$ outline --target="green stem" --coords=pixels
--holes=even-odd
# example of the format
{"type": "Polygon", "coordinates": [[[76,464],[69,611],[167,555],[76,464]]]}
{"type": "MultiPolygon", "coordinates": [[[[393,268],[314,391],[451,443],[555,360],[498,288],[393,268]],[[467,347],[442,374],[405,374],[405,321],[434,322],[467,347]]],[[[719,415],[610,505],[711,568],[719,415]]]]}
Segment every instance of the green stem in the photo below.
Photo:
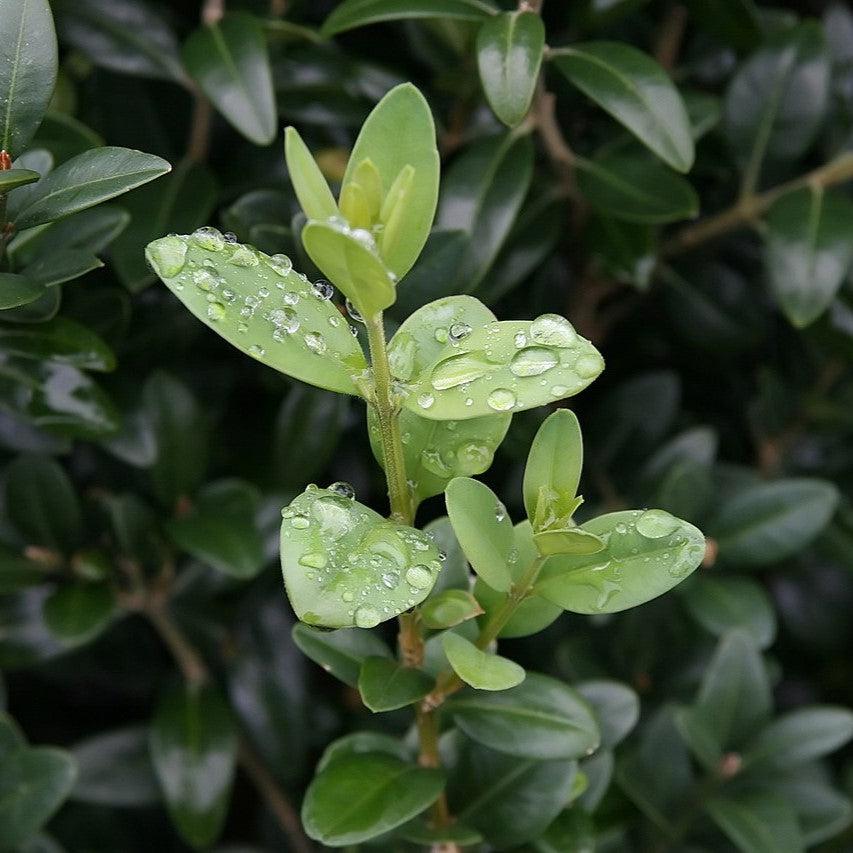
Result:
{"type": "Polygon", "coordinates": [[[414,509],[406,477],[403,449],[398,420],[398,410],[393,398],[392,387],[382,316],[381,312],[365,319],[373,373],[374,391],[372,403],[375,409],[380,429],[380,438],[392,518],[401,523],[411,525],[414,519],[414,509]]]}

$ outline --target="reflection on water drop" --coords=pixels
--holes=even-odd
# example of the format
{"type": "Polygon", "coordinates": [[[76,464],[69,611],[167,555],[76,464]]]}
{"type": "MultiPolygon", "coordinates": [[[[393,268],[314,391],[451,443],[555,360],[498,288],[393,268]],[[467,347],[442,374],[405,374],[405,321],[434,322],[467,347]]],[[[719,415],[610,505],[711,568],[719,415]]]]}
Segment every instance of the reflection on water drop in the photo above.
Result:
{"type": "Polygon", "coordinates": [[[319,355],[324,354],[327,348],[326,342],[322,335],[316,332],[310,332],[305,335],[304,340],[307,347],[313,352],[319,355]]]}
{"type": "Polygon", "coordinates": [[[328,490],[338,495],[351,501],[353,501],[355,497],[355,489],[350,483],[343,481],[336,481],[328,486],[328,490]]]}
{"type": "Polygon", "coordinates": [[[345,301],[345,309],[349,315],[355,322],[363,324],[365,323],[364,319],[360,312],[356,308],[348,298],[345,301]]]}
{"type": "Polygon", "coordinates": [[[507,411],[513,408],[516,403],[516,396],[511,390],[503,388],[499,388],[494,390],[487,396],[487,403],[489,407],[496,411],[507,411]]]}
{"type": "Polygon", "coordinates": [[[284,277],[288,275],[292,269],[292,261],[286,254],[273,254],[267,261],[267,265],[279,276],[284,277]]]}
{"type": "Polygon", "coordinates": [[[295,513],[290,520],[291,526],[298,529],[304,529],[310,526],[310,522],[306,515],[299,513],[295,513]]]}
{"type": "Polygon", "coordinates": [[[457,473],[466,476],[481,473],[487,469],[493,460],[493,451],[485,445],[479,443],[471,442],[463,445],[456,451],[457,467],[457,473]]]}
{"type": "Polygon", "coordinates": [[[470,334],[473,328],[467,323],[459,322],[451,325],[449,332],[449,339],[451,343],[458,343],[470,334]]]}
{"type": "Polygon", "coordinates": [[[258,345],[254,344],[249,347],[248,352],[252,355],[259,358],[265,356],[265,349],[258,345]]]}
{"type": "Polygon", "coordinates": [[[637,531],[646,538],[655,539],[666,536],[676,531],[679,526],[679,520],[669,513],[658,509],[653,509],[645,511],[637,520],[636,525],[637,531]]]}
{"type": "Polygon", "coordinates": [[[247,268],[259,265],[259,258],[256,252],[250,246],[238,245],[235,249],[228,260],[230,264],[240,267],[247,268]]]}
{"type": "Polygon", "coordinates": [[[514,337],[514,343],[516,347],[520,349],[525,346],[527,342],[527,338],[525,334],[521,332],[517,332],[514,337]]]}
{"type": "Polygon", "coordinates": [[[573,346],[577,341],[577,334],[568,320],[558,314],[545,314],[532,321],[530,328],[531,338],[537,343],[565,348],[573,346]]]}
{"type": "Polygon", "coordinates": [[[510,362],[510,371],[518,377],[538,376],[548,371],[558,364],[558,358],[555,352],[549,348],[537,346],[532,346],[520,350],[513,356],[510,362]]]}
{"type": "Polygon", "coordinates": [[[428,567],[424,565],[416,565],[408,569],[405,576],[407,583],[411,586],[417,589],[427,589],[432,583],[432,574],[428,567]]]}
{"type": "Polygon", "coordinates": [[[418,404],[421,408],[426,409],[430,408],[434,403],[434,396],[427,394],[421,394],[417,400],[418,404]]]}
{"type": "Polygon", "coordinates": [[[330,282],[324,279],[319,279],[313,283],[311,288],[314,296],[324,301],[330,300],[334,294],[334,289],[330,282]]]}
{"type": "Polygon", "coordinates": [[[185,265],[187,250],[186,242],[178,236],[170,236],[159,240],[154,243],[149,251],[151,260],[156,272],[163,277],[168,278],[178,275],[185,265]]]}
{"type": "Polygon", "coordinates": [[[211,226],[204,226],[195,230],[191,236],[192,241],[197,245],[210,251],[219,251],[223,249],[225,242],[223,235],[219,230],[211,226]]]}
{"type": "Polygon", "coordinates": [[[494,367],[487,361],[484,353],[472,352],[452,356],[438,363],[432,371],[431,384],[437,390],[444,390],[462,385],[482,377],[494,367]]]}
{"type": "Polygon", "coordinates": [[[326,555],[322,552],[309,552],[300,557],[299,564],[308,567],[316,569],[321,569],[325,567],[327,563],[326,555]]]}
{"type": "Polygon", "coordinates": [[[215,301],[209,304],[208,307],[207,314],[210,319],[215,322],[222,320],[226,317],[226,308],[221,302],[215,301]]]}

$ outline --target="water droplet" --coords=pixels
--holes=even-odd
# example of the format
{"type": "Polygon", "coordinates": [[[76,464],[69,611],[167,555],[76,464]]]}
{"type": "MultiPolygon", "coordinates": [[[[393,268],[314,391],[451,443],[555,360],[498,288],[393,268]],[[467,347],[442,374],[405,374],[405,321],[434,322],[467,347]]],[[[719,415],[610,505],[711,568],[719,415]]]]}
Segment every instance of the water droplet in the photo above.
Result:
{"type": "Polygon", "coordinates": [[[567,386],[563,385],[554,385],[551,389],[551,394],[556,397],[563,397],[569,394],[570,390],[567,386]]]}
{"type": "Polygon", "coordinates": [[[209,303],[207,312],[208,318],[215,322],[222,320],[226,317],[226,308],[221,302],[216,301],[209,303]]]}
{"type": "Polygon", "coordinates": [[[472,332],[472,327],[467,323],[459,322],[451,325],[449,332],[449,339],[451,343],[458,343],[466,337],[472,332]]]}
{"type": "Polygon", "coordinates": [[[394,570],[385,571],[381,576],[381,581],[384,586],[389,589],[393,589],[398,586],[400,579],[400,575],[398,571],[394,570]]]}
{"type": "Polygon", "coordinates": [[[407,583],[411,586],[417,589],[428,589],[432,583],[432,574],[429,568],[424,565],[416,565],[408,569],[405,576],[407,583]]]}
{"type": "Polygon", "coordinates": [[[423,450],[420,457],[421,463],[427,470],[439,477],[449,477],[453,475],[454,471],[443,459],[440,451],[437,448],[431,447],[423,450]]]}
{"type": "Polygon", "coordinates": [[[520,349],[525,346],[527,342],[527,338],[525,334],[521,332],[517,332],[514,337],[514,343],[516,347],[520,349]]]}
{"type": "Polygon", "coordinates": [[[265,349],[258,345],[254,344],[249,347],[248,352],[252,355],[256,357],[261,358],[265,355],[265,349]]]}
{"type": "Polygon", "coordinates": [[[503,522],[507,516],[507,512],[505,506],[501,502],[497,502],[495,509],[495,518],[498,523],[503,522]]]}
{"type": "Polygon", "coordinates": [[[655,539],[670,535],[678,529],[679,525],[679,520],[664,510],[652,509],[646,511],[637,519],[636,526],[637,531],[646,538],[655,539]]]}
{"type": "Polygon", "coordinates": [[[248,330],[248,326],[245,322],[241,322],[238,324],[237,331],[240,333],[246,333],[248,330]]]}
{"type": "Polygon", "coordinates": [[[287,291],[283,296],[283,300],[287,306],[295,306],[299,301],[299,294],[295,291],[287,291]]]}
{"type": "Polygon", "coordinates": [[[316,569],[321,569],[325,567],[327,563],[326,555],[322,552],[309,552],[300,557],[298,561],[300,565],[316,569]]]}
{"type": "Polygon", "coordinates": [[[432,371],[431,384],[437,390],[444,390],[462,385],[480,378],[494,368],[485,358],[484,353],[470,352],[452,356],[438,363],[432,371]]]}
{"type": "Polygon", "coordinates": [[[307,347],[313,352],[320,355],[326,352],[327,346],[326,342],[323,336],[316,332],[309,332],[304,336],[304,340],[307,347]]]}
{"type": "Polygon", "coordinates": [[[221,232],[213,226],[204,226],[195,230],[191,236],[191,238],[195,244],[210,251],[219,251],[223,249],[225,244],[225,240],[221,232]]]}
{"type": "Polygon", "coordinates": [[[236,298],[236,294],[232,290],[228,289],[224,289],[221,294],[223,300],[229,303],[233,303],[236,298]]]}
{"type": "Polygon", "coordinates": [[[364,324],[364,319],[360,313],[349,299],[345,299],[345,309],[350,317],[356,322],[364,324]]]}
{"type": "Polygon", "coordinates": [[[311,289],[314,296],[322,300],[327,301],[333,297],[334,293],[334,288],[331,283],[324,279],[319,279],[312,284],[311,289]]]}
{"type": "Polygon", "coordinates": [[[238,242],[238,238],[234,232],[228,231],[223,234],[223,238],[226,243],[231,244],[235,244],[238,242]]]}
{"type": "Polygon", "coordinates": [[[341,596],[343,601],[349,603],[354,600],[354,594],[350,591],[344,591],[341,596]]]}
{"type": "Polygon", "coordinates": [[[575,363],[574,368],[574,372],[583,379],[590,379],[598,375],[603,369],[604,366],[602,357],[596,352],[580,356],[575,363]]]}
{"type": "Polygon", "coordinates": [[[496,411],[507,411],[513,408],[516,403],[516,396],[511,390],[503,388],[496,388],[487,396],[487,403],[489,407],[496,411]]]}
{"type": "Polygon", "coordinates": [[[493,453],[491,449],[485,445],[471,442],[463,445],[458,449],[456,454],[457,462],[457,472],[462,475],[469,476],[473,474],[481,473],[487,469],[491,463],[493,458],[493,453]]]}
{"type": "Polygon", "coordinates": [[[298,529],[304,529],[309,528],[310,522],[307,516],[301,513],[295,513],[290,520],[291,526],[298,529]]]}
{"type": "Polygon", "coordinates": [[[197,269],[192,274],[192,278],[197,287],[202,290],[208,292],[216,289],[224,280],[220,275],[207,269],[197,269]]]}
{"type": "Polygon", "coordinates": [[[355,497],[355,489],[350,483],[343,481],[336,481],[328,486],[328,490],[338,495],[351,501],[353,501],[355,497]]]}
{"type": "Polygon", "coordinates": [[[621,535],[625,535],[628,529],[626,525],[620,522],[615,525],[615,532],[621,535]]]}
{"type": "Polygon", "coordinates": [[[292,261],[286,254],[273,254],[267,261],[267,265],[279,276],[284,277],[288,275],[292,269],[292,261]]]}
{"type": "Polygon", "coordinates": [[[286,307],[271,311],[268,318],[278,331],[279,329],[288,334],[294,334],[299,328],[300,323],[295,311],[292,308],[286,307]]]}
{"type": "Polygon", "coordinates": [[[423,394],[418,397],[417,401],[419,406],[424,409],[430,408],[434,403],[434,397],[429,394],[423,394]]]}
{"type": "Polygon", "coordinates": [[[513,374],[520,377],[537,376],[546,372],[558,364],[557,354],[552,349],[538,346],[531,346],[519,350],[512,358],[510,362],[510,369],[513,374]]]}
{"type": "Polygon", "coordinates": [[[543,314],[532,322],[530,328],[531,338],[537,343],[565,348],[573,346],[577,341],[577,334],[568,320],[558,314],[543,314]]]}
{"type": "Polygon", "coordinates": [[[150,250],[151,261],[157,273],[162,276],[168,278],[178,275],[185,265],[187,250],[187,246],[185,240],[177,236],[168,236],[157,241],[152,246],[150,250]]]}
{"type": "Polygon", "coordinates": [[[379,613],[373,608],[364,606],[357,608],[354,617],[355,624],[359,627],[367,629],[372,628],[379,624],[381,618],[379,613]]]}
{"type": "Polygon", "coordinates": [[[233,252],[228,260],[230,264],[237,266],[246,268],[253,267],[259,264],[259,258],[256,252],[250,246],[238,245],[233,252]]]}

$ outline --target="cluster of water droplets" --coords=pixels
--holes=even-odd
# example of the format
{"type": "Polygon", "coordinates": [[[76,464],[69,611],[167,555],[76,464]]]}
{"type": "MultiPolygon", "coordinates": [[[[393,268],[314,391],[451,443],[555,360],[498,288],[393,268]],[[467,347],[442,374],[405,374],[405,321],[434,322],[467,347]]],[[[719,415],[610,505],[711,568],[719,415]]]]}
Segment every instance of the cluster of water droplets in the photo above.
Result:
{"type": "MultiPolygon", "coordinates": [[[[429,379],[429,390],[422,390],[417,399],[418,406],[427,411],[435,404],[436,394],[456,389],[463,395],[465,406],[473,406],[472,384],[482,379],[490,382],[501,376],[507,386],[491,387],[485,402],[494,412],[509,412],[525,405],[520,395],[527,380],[534,379],[556,399],[566,396],[577,390],[603,370],[603,362],[599,354],[584,341],[565,318],[555,314],[544,314],[532,321],[527,330],[514,332],[512,339],[512,349],[508,351],[504,327],[498,322],[489,324],[477,339],[477,347],[461,347],[460,352],[441,359],[432,369],[429,379]],[[551,380],[552,371],[559,379],[551,380]],[[506,367],[511,376],[506,377],[506,367]]],[[[467,340],[473,331],[469,323],[459,322],[435,331],[436,341],[458,347],[467,340]]]]}
{"type": "Polygon", "coordinates": [[[326,614],[331,613],[339,625],[341,612],[357,627],[369,628],[414,606],[424,599],[434,584],[441,567],[441,554],[428,536],[420,531],[382,519],[371,510],[356,502],[354,489],[349,483],[337,482],[324,489],[311,486],[282,511],[282,543],[286,580],[290,570],[301,573],[299,583],[288,583],[288,590],[305,589],[304,580],[310,581],[310,600],[293,600],[303,619],[325,625],[326,614]]]}
{"type": "MultiPolygon", "coordinates": [[[[174,234],[153,243],[149,249],[150,259],[157,273],[170,281],[170,286],[180,293],[189,282],[205,295],[207,303],[206,316],[211,323],[220,324],[236,315],[238,333],[247,335],[258,331],[251,324],[257,314],[266,322],[272,345],[299,339],[311,353],[323,355],[329,348],[326,333],[317,319],[313,320],[315,328],[305,328],[309,317],[316,316],[316,312],[297,308],[302,300],[328,302],[334,297],[335,289],[325,278],[310,283],[304,274],[295,272],[290,258],[283,254],[268,255],[248,245],[240,244],[233,233],[223,233],[211,226],[203,226],[188,237],[174,234]],[[236,286],[227,286],[227,267],[256,268],[257,287],[252,293],[236,292],[236,286]],[[198,262],[187,257],[192,246],[217,255],[215,260],[209,257],[198,262]]],[[[346,323],[338,311],[333,311],[321,320],[334,330],[346,323]]],[[[265,345],[255,343],[247,347],[249,353],[260,358],[266,354],[265,345]]]]}

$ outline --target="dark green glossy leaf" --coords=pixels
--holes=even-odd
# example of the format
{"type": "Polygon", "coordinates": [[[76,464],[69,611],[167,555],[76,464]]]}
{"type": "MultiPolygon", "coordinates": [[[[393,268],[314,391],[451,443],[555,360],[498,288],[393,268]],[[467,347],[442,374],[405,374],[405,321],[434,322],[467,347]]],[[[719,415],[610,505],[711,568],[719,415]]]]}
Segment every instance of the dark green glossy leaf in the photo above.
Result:
{"type": "Polygon", "coordinates": [[[203,489],[190,512],[168,522],[167,530],[172,540],[179,548],[205,563],[230,576],[242,579],[254,577],[264,565],[263,539],[254,518],[261,497],[253,486],[238,480],[225,480],[210,484],[203,489]]]}
{"type": "Polygon", "coordinates": [[[853,216],[853,205],[845,195],[815,187],[785,195],[774,204],[767,215],[766,256],[767,270],[771,287],[785,314],[794,325],[801,328],[815,321],[834,299],[853,262],[853,242],[850,238],[848,224],[853,216]]]}
{"type": "Polygon", "coordinates": [[[105,265],[90,252],[73,249],[43,255],[22,270],[22,274],[31,281],[37,284],[43,290],[80,277],[105,265]]]}
{"type": "Polygon", "coordinates": [[[634,134],[636,138],[670,166],[680,172],[688,172],[694,162],[694,148],[688,115],[681,97],[664,70],[649,56],[630,45],[619,42],[586,42],[555,50],[554,61],[561,72],[585,94],[634,134]]]}
{"type": "Polygon", "coordinates": [[[380,712],[394,710],[417,702],[426,696],[434,686],[434,679],[422,671],[405,666],[388,657],[367,657],[361,667],[358,682],[358,689],[364,703],[372,712],[380,712]]]}
{"type": "Polygon", "coordinates": [[[444,785],[444,775],[440,770],[417,767],[385,753],[366,753],[355,755],[345,755],[333,761],[314,778],[306,793],[302,808],[302,820],[305,830],[310,837],[328,846],[341,847],[369,840],[396,828],[424,810],[436,800],[444,785]]]}
{"type": "Polygon", "coordinates": [[[22,154],[40,125],[53,93],[57,72],[57,46],[49,0],[1,0],[0,5],[0,148],[15,156],[22,154]]]}
{"type": "Polygon", "coordinates": [[[477,37],[477,57],[481,81],[489,104],[503,123],[513,128],[522,121],[529,109],[538,77],[544,48],[545,30],[540,14],[530,11],[503,12],[489,19],[480,27],[477,37]]]}
{"type": "Polygon", "coordinates": [[[476,21],[485,19],[495,13],[494,7],[480,0],[345,0],[328,16],[323,25],[322,34],[327,37],[351,29],[383,21],[411,18],[441,18],[476,21]]]}
{"type": "Polygon", "coordinates": [[[66,645],[73,646],[81,645],[94,639],[108,627],[112,621],[117,607],[113,591],[108,584],[96,583],[71,582],[59,586],[44,603],[44,619],[52,633],[66,645]]]}
{"type": "Polygon", "coordinates": [[[803,765],[839,749],[853,737],[853,712],[846,708],[829,706],[801,707],[776,719],[761,731],[746,751],[743,758],[744,766],[754,773],[783,770],[803,765]]]}
{"type": "Polygon", "coordinates": [[[323,388],[354,394],[356,389],[353,377],[366,368],[364,354],[334,305],[313,293],[305,277],[293,271],[289,257],[277,255],[271,257],[248,246],[226,242],[216,229],[202,228],[189,237],[169,236],[155,241],[146,248],[146,255],[159,276],[193,314],[243,352],[277,370],[323,388]]]}
{"type": "Polygon", "coordinates": [[[277,128],[277,118],[271,71],[265,38],[260,22],[251,14],[240,12],[230,12],[217,22],[207,24],[193,33],[184,44],[182,54],[184,63],[189,73],[223,116],[240,132],[257,145],[267,145],[274,140],[277,128]]]}
{"type": "Polygon", "coordinates": [[[529,136],[516,137],[511,134],[503,134],[475,142],[456,158],[443,181],[440,202],[436,218],[436,227],[444,230],[461,231],[468,235],[467,250],[454,275],[456,287],[448,292],[473,293],[495,262],[511,231],[527,194],[532,178],[534,150],[529,136]]]}
{"type": "Polygon", "coordinates": [[[516,686],[524,680],[526,674],[524,669],[515,662],[504,657],[483,651],[460,635],[447,631],[442,637],[442,646],[451,666],[460,679],[470,686],[478,690],[496,691],[505,690],[516,686]]]}
{"type": "Polygon", "coordinates": [[[358,731],[339,738],[328,745],[317,763],[315,773],[321,772],[333,762],[345,756],[359,755],[366,753],[381,753],[390,755],[404,761],[409,761],[414,757],[413,751],[405,741],[387,734],[371,731],[358,731]]]}
{"type": "Polygon", "coordinates": [[[156,156],[125,148],[115,147],[102,147],[83,152],[65,162],[35,184],[25,206],[15,217],[15,227],[20,230],[67,216],[112,198],[159,177],[170,170],[170,164],[156,156]]]}
{"type": "Polygon", "coordinates": [[[640,714],[640,701],[636,693],[625,685],[615,681],[596,680],[579,683],[576,689],[592,707],[601,731],[601,743],[603,747],[612,749],[626,737],[637,724],[640,714]]]}
{"type": "Polygon", "coordinates": [[[152,722],[149,740],[152,760],[171,819],[181,836],[195,848],[204,848],[214,842],[220,833],[227,813],[236,760],[237,736],[231,711],[216,688],[187,685],[170,690],[162,697],[152,722]]]}
{"type": "Polygon", "coordinates": [[[48,747],[30,747],[20,743],[5,752],[0,763],[0,825],[3,829],[2,840],[4,845],[16,849],[35,835],[57,810],[68,795],[73,785],[76,773],[75,763],[66,751],[48,747]]]}
{"type": "Polygon", "coordinates": [[[838,501],[838,492],[832,483],[820,480],[802,478],[755,484],[741,490],[726,502],[709,525],[709,534],[715,538],[719,547],[720,558],[730,564],[745,567],[756,567],[782,560],[798,552],[816,537],[825,527],[835,511],[838,501]]]}
{"type": "Polygon", "coordinates": [[[157,802],[160,798],[160,792],[149,754],[147,730],[141,726],[133,726],[94,735],[76,744],[71,753],[78,767],[78,776],[71,794],[71,799],[104,806],[142,806],[157,802]]]}
{"type": "Polygon", "coordinates": [[[368,657],[392,657],[391,652],[381,639],[366,630],[357,629],[345,629],[330,631],[316,629],[298,622],[293,628],[292,633],[293,641],[305,655],[335,677],[352,687],[357,686],[361,667],[368,657]]]}
{"type": "Polygon", "coordinates": [[[33,327],[5,326],[0,327],[0,350],[21,357],[49,360],[85,369],[107,371],[115,368],[115,356],[101,338],[81,324],[64,318],[56,318],[48,322],[33,327]]]}
{"type": "Polygon", "coordinates": [[[784,798],[761,792],[742,792],[736,795],[721,795],[709,800],[705,807],[713,820],[742,853],[799,853],[805,849],[795,816],[784,798]]]}
{"type": "Polygon", "coordinates": [[[825,116],[829,97],[829,59],[821,30],[817,22],[806,22],[773,37],[744,63],[730,82],[724,101],[724,130],[736,157],[746,171],[750,182],[757,182],[764,159],[773,162],[790,162],[802,155],[811,144],[825,116]]]}
{"type": "Polygon", "coordinates": [[[165,15],[159,10],[146,2],[137,0],[54,0],[58,18],[57,25],[62,40],[70,44],[97,65],[123,74],[185,82],[186,76],[181,65],[178,42],[165,15]]]}
{"type": "Polygon", "coordinates": [[[23,455],[14,460],[6,470],[6,501],[10,519],[28,543],[43,546],[68,554],[81,543],[83,535],[83,522],[80,504],[71,481],[58,463],[49,457],[33,455],[23,455]]]}
{"type": "Polygon", "coordinates": [[[384,519],[373,510],[334,490],[315,488],[307,489],[284,510],[281,531],[281,560],[287,594],[299,619],[317,626],[372,628],[423,601],[430,591],[441,568],[437,548],[427,536],[413,528],[384,519]]]}
{"type": "Polygon", "coordinates": [[[754,639],[759,648],[766,648],[773,643],[776,633],[776,616],[772,603],[763,588],[753,580],[743,577],[720,576],[716,577],[699,577],[685,588],[684,600],[692,616],[707,630],[717,637],[734,628],[739,628],[748,632],[754,639]]]}
{"type": "Polygon", "coordinates": [[[6,193],[18,187],[33,183],[39,180],[41,175],[37,172],[27,169],[14,168],[0,172],[0,193],[6,193]]]}
{"type": "Polygon", "coordinates": [[[599,157],[594,161],[578,160],[578,184],[584,195],[597,210],[615,218],[640,223],[660,224],[696,216],[699,210],[699,200],[691,185],[684,179],[648,157],[616,152],[599,157]]]}
{"type": "Polygon", "coordinates": [[[679,583],[700,565],[705,553],[705,541],[701,532],[692,525],[661,510],[629,510],[605,515],[584,523],[579,528],[594,534],[607,541],[604,550],[588,555],[559,555],[550,557],[545,563],[535,588],[537,594],[573,612],[588,613],[616,612],[641,604],[666,592],[679,583]]]}
{"type": "Polygon", "coordinates": [[[497,849],[506,849],[532,840],[541,834],[567,803],[577,774],[577,763],[569,760],[550,760],[541,762],[499,753],[467,742],[463,747],[459,765],[450,783],[450,799],[454,814],[464,823],[476,827],[497,849]]]}
{"type": "Polygon", "coordinates": [[[573,690],[555,679],[529,672],[524,682],[509,690],[490,693],[464,693],[448,700],[446,707],[458,726],[468,737],[489,748],[525,759],[553,760],[578,758],[595,750],[600,742],[599,728],[586,701],[573,690]]]}
{"type": "Polygon", "coordinates": [[[5,272],[0,272],[0,309],[8,309],[30,304],[39,299],[44,293],[44,286],[23,275],[5,272]]]}

